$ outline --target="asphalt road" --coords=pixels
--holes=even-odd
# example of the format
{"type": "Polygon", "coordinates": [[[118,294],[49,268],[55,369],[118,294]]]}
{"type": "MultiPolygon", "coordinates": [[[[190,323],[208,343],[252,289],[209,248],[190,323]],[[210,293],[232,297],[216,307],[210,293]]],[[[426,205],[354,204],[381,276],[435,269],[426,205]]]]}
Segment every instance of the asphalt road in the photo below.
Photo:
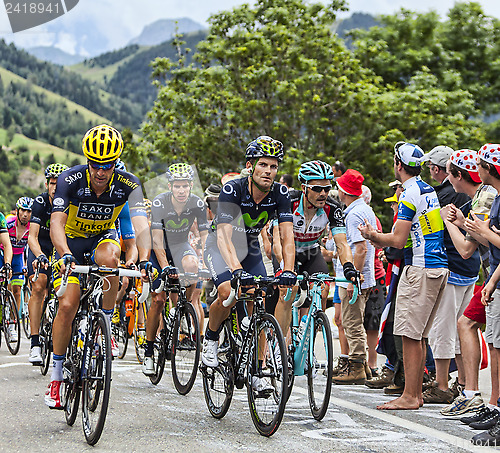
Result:
{"type": "MultiPolygon", "coordinates": [[[[280,429],[270,438],[264,438],[257,433],[250,418],[245,390],[237,390],[228,414],[221,420],[213,419],[207,411],[199,375],[194,387],[189,395],[181,396],[174,390],[169,364],[159,385],[154,387],[141,372],[130,342],[126,359],[113,362],[113,378],[109,410],[102,438],[94,448],[86,444],[79,415],[73,427],[66,426],[63,412],[51,410],[44,405],[43,396],[50,377],[42,377],[38,368],[27,363],[29,343],[24,338],[18,356],[11,356],[3,343],[0,349],[0,451],[41,452],[45,451],[152,452],[168,450],[174,452],[230,452],[234,451],[285,452],[439,452],[492,451],[496,449],[472,446],[470,439],[475,432],[458,421],[446,419],[439,414],[440,405],[427,405],[417,411],[398,412],[394,411],[382,412],[375,409],[378,403],[390,400],[381,391],[368,389],[364,386],[334,386],[328,412],[323,421],[317,422],[312,418],[308,404],[305,378],[297,378],[280,429]]],[[[481,373],[482,384],[487,385],[487,373],[481,373]]]]}

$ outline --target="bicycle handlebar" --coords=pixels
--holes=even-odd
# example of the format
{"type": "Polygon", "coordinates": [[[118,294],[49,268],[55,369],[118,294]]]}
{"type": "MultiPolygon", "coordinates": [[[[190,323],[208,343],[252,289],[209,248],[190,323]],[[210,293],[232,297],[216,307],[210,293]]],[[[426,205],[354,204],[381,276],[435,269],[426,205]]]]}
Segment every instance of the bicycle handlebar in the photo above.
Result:
{"type": "MultiPolygon", "coordinates": [[[[182,273],[178,272],[178,279],[197,280],[207,280],[211,278],[211,275],[209,271],[205,269],[201,269],[198,273],[192,273],[186,272],[182,273]]],[[[160,277],[161,281],[160,286],[155,290],[154,290],[157,294],[163,291],[165,291],[169,283],[168,281],[170,277],[167,275],[160,277]]]]}
{"type": "MultiPolygon", "coordinates": [[[[61,285],[56,292],[56,297],[60,297],[66,292],[70,270],[75,273],[92,274],[102,277],[110,276],[129,277],[141,277],[141,271],[125,268],[113,268],[84,265],[75,265],[74,269],[68,266],[62,278],[61,285]]],[[[138,301],[141,303],[145,301],[149,293],[149,283],[147,282],[143,284],[143,289],[138,301]]]]}
{"type": "MultiPolygon", "coordinates": [[[[279,283],[279,278],[269,277],[254,277],[254,286],[261,287],[279,283]]],[[[227,299],[222,302],[223,307],[229,307],[233,303],[240,285],[239,279],[237,282],[236,288],[231,287],[230,293],[227,299]]]]}

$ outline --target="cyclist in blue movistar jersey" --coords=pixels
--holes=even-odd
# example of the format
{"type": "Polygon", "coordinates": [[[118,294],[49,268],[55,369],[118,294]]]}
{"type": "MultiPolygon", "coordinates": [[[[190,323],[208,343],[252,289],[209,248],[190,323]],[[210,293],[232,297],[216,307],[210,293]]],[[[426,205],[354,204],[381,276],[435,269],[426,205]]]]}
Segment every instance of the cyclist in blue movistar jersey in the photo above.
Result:
{"type": "MultiPolygon", "coordinates": [[[[220,194],[213,233],[209,234],[205,250],[205,261],[211,273],[218,290],[218,297],[210,307],[208,324],[203,345],[202,360],[205,365],[212,367],[217,366],[218,334],[219,327],[229,314],[230,310],[222,305],[222,301],[228,298],[232,282],[240,280],[242,287],[253,281],[253,276],[265,276],[266,272],[260,251],[259,234],[270,218],[277,214],[283,251],[284,271],[280,277],[280,284],[286,288],[295,284],[294,262],[295,252],[290,198],[286,186],[274,182],[278,169],[278,164],[283,160],[283,147],[282,143],[267,136],[261,136],[248,144],[246,151],[246,169],[250,172],[250,176],[229,181],[224,185],[220,194]]],[[[284,303],[284,290],[276,308],[275,315],[283,331],[286,332],[291,320],[291,301],[284,303]]]]}
{"type": "MultiPolygon", "coordinates": [[[[191,166],[185,163],[177,163],[169,166],[166,173],[169,191],[156,196],[152,204],[152,221],[153,249],[152,260],[153,264],[159,272],[168,274],[172,279],[177,275],[178,269],[190,273],[197,273],[200,265],[196,252],[189,243],[188,236],[195,221],[200,234],[203,247],[207,236],[208,226],[205,205],[202,199],[191,193],[194,176],[194,172],[191,166]]],[[[159,325],[161,312],[166,301],[166,294],[163,290],[160,294],[153,293],[153,301],[146,322],[146,335],[147,341],[143,366],[144,375],[151,375],[155,373],[153,359],[154,342],[159,325]]],[[[190,284],[186,291],[187,299],[190,300],[196,284],[190,284]]],[[[171,294],[170,298],[173,306],[177,304],[177,294],[171,294]]],[[[162,279],[158,279],[152,287],[158,287],[162,279]]]]}
{"type": "MultiPolygon", "coordinates": [[[[133,225],[135,230],[141,270],[146,279],[146,270],[151,266],[148,260],[151,246],[149,228],[139,179],[131,173],[115,169],[115,165],[123,150],[123,141],[120,133],[115,129],[106,125],[100,125],[89,130],[85,135],[82,142],[83,152],[87,159],[87,165],[76,166],[62,173],[59,178],[53,204],[50,233],[55,248],[54,259],[59,260],[54,273],[54,285],[57,290],[61,283],[61,276],[67,267],[77,262],[83,264],[85,252],[91,252],[91,258],[95,264],[116,268],[119,264],[120,247],[115,226],[115,221],[128,200],[133,225]]],[[[60,398],[60,385],[62,381],[62,367],[66,350],[71,334],[71,325],[79,304],[80,290],[78,278],[71,275],[68,281],[68,286],[63,296],[59,298],[59,307],[53,328],[53,353],[54,364],[51,381],[45,400],[48,407],[62,409],[60,398]]],[[[110,322],[118,288],[118,277],[108,277],[109,286],[103,294],[103,310],[110,322]]]]}
{"type": "Polygon", "coordinates": [[[46,185],[47,191],[37,196],[34,201],[33,206],[28,239],[28,244],[29,248],[28,252],[27,263],[28,271],[27,275],[31,282],[31,295],[28,305],[30,322],[31,344],[29,362],[35,365],[41,365],[42,361],[39,339],[39,331],[41,316],[42,306],[49,280],[50,271],[49,266],[49,257],[51,256],[53,247],[49,232],[52,203],[56,189],[58,175],[69,168],[66,165],[55,163],[49,165],[45,170],[46,185]],[[39,275],[36,281],[32,280],[39,262],[41,266],[39,275]]]}

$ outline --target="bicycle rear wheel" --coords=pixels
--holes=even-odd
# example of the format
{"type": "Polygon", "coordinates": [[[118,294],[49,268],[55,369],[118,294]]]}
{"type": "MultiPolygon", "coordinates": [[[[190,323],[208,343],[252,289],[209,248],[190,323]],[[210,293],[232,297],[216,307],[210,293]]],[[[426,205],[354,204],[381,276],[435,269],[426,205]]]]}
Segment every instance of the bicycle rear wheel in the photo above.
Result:
{"type": "Polygon", "coordinates": [[[110,333],[109,325],[104,315],[101,311],[94,312],[89,341],[86,347],[85,354],[89,354],[88,365],[82,384],[82,418],[85,437],[89,445],[95,445],[101,436],[104,426],[108,407],[111,382],[111,367],[112,359],[110,333]]]}
{"type": "Polygon", "coordinates": [[[287,397],[288,373],[286,346],[280,326],[272,315],[265,313],[259,319],[254,333],[252,351],[247,374],[247,390],[249,407],[252,420],[258,432],[262,435],[268,437],[275,433],[282,421],[287,397]]]}
{"type": "Polygon", "coordinates": [[[163,344],[164,333],[162,332],[160,336],[163,339],[159,341],[156,339],[154,346],[153,358],[154,362],[154,366],[155,374],[148,376],[152,384],[156,385],[160,382],[163,375],[165,364],[166,357],[165,352],[165,346],[163,344]]]}
{"type": "Polygon", "coordinates": [[[30,324],[28,306],[28,302],[31,296],[31,291],[28,284],[25,284],[22,289],[23,293],[23,304],[21,312],[23,330],[27,339],[30,339],[31,335],[30,328],[30,324]]]}
{"type": "Polygon", "coordinates": [[[191,303],[187,302],[173,326],[172,339],[172,353],[171,358],[172,372],[172,376],[175,387],[179,394],[186,395],[191,390],[195,381],[199,362],[201,345],[200,336],[199,325],[196,313],[191,303]]]}
{"type": "Polygon", "coordinates": [[[330,399],[333,368],[333,343],[330,322],[324,312],[319,311],[314,314],[313,335],[313,356],[311,357],[311,349],[309,349],[309,354],[307,368],[307,375],[309,403],[313,417],[317,420],[322,420],[327,411],[330,399]]]}
{"type": "Polygon", "coordinates": [[[134,340],[134,345],[137,359],[142,365],[144,358],[146,343],[146,315],[145,313],[143,322],[139,323],[138,317],[142,309],[143,310],[147,311],[146,303],[142,303],[135,311],[135,324],[133,332],[134,340]]]}
{"type": "Polygon", "coordinates": [[[44,303],[44,308],[42,312],[42,315],[39,333],[39,339],[41,352],[42,362],[40,366],[40,370],[42,375],[46,375],[48,371],[52,349],[51,346],[51,339],[52,327],[47,312],[47,305],[48,304],[44,303]]]}
{"type": "Polygon", "coordinates": [[[128,327],[124,311],[124,306],[122,303],[120,306],[120,318],[118,323],[111,322],[111,331],[119,347],[119,351],[118,358],[123,359],[126,354],[128,343],[128,327]]]}
{"type": "Polygon", "coordinates": [[[19,351],[21,338],[20,333],[20,328],[19,316],[16,303],[13,295],[10,291],[6,290],[3,293],[4,297],[3,306],[3,331],[7,346],[12,355],[16,355],[19,351]]]}
{"type": "MultiPolygon", "coordinates": [[[[78,412],[78,408],[80,400],[81,390],[79,378],[80,376],[78,364],[79,360],[77,350],[74,331],[67,351],[67,357],[64,363],[63,370],[63,374],[64,378],[62,386],[62,396],[63,400],[62,404],[65,412],[66,423],[70,426],[74,425],[78,412]]],[[[73,330],[78,323],[78,322],[73,322],[73,330]]]]}
{"type": "Polygon", "coordinates": [[[219,365],[215,368],[206,367],[203,363],[200,368],[202,374],[203,388],[205,400],[209,411],[212,416],[217,419],[223,418],[226,414],[230,406],[234,389],[234,371],[232,363],[232,354],[229,334],[230,324],[225,322],[219,338],[219,351],[218,349],[219,365]]]}

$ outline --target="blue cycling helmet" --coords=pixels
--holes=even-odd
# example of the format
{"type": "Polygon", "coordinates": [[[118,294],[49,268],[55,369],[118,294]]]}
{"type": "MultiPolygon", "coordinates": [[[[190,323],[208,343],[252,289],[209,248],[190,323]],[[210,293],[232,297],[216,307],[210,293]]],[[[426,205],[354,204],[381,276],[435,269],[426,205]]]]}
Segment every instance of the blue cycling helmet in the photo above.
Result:
{"type": "Polygon", "coordinates": [[[305,183],[311,180],[333,180],[334,176],[332,168],[329,164],[319,160],[314,161],[306,162],[302,164],[299,171],[298,178],[301,183],[305,183]]]}
{"type": "Polygon", "coordinates": [[[125,164],[120,158],[118,158],[115,163],[115,168],[116,170],[120,170],[127,171],[125,164]]]}
{"type": "Polygon", "coordinates": [[[247,161],[253,159],[264,157],[268,157],[277,158],[280,163],[284,159],[283,145],[280,141],[276,140],[269,136],[259,136],[254,140],[250,142],[247,146],[245,156],[247,161]]]}
{"type": "Polygon", "coordinates": [[[35,201],[32,198],[28,197],[20,197],[16,202],[16,207],[17,209],[32,210],[33,201],[35,201]]]}

